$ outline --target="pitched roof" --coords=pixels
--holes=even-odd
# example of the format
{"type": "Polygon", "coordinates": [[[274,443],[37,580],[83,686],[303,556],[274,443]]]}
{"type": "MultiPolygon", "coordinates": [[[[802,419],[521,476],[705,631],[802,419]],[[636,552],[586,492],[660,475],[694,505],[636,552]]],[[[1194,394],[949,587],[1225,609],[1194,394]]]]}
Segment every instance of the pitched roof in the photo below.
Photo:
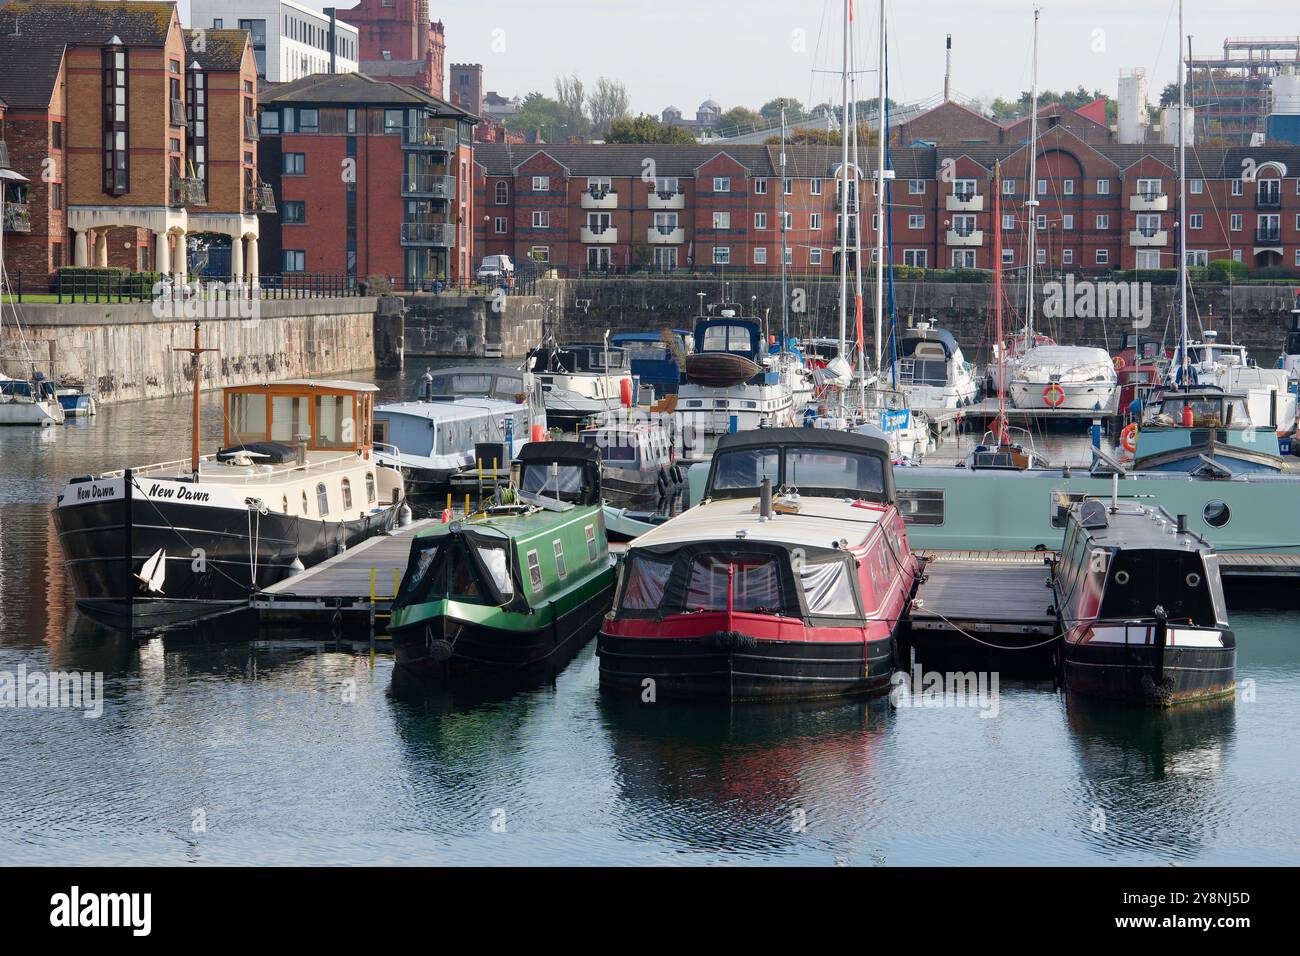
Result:
{"type": "Polygon", "coordinates": [[[223,71],[236,72],[241,68],[244,52],[250,42],[248,31],[230,30],[207,29],[207,30],[185,30],[187,52],[190,62],[197,64],[207,71],[223,71]],[[201,39],[201,49],[196,48],[196,41],[201,39]]]}
{"type": "Polygon", "coordinates": [[[263,91],[259,96],[260,104],[306,104],[319,105],[344,103],[350,105],[420,105],[434,108],[440,116],[453,116],[477,120],[473,114],[417,88],[373,78],[362,73],[327,74],[310,75],[263,91]]]}
{"type": "Polygon", "coordinates": [[[24,35],[16,36],[6,33],[0,28],[0,92],[10,109],[46,109],[52,100],[66,47],[64,43],[32,43],[30,37],[24,35]]]}
{"type": "Polygon", "coordinates": [[[11,0],[0,8],[0,32],[7,34],[19,33],[26,36],[29,44],[36,45],[59,42],[74,44],[102,45],[115,35],[127,46],[163,46],[177,8],[175,2],[122,2],[118,0],[11,0]]]}

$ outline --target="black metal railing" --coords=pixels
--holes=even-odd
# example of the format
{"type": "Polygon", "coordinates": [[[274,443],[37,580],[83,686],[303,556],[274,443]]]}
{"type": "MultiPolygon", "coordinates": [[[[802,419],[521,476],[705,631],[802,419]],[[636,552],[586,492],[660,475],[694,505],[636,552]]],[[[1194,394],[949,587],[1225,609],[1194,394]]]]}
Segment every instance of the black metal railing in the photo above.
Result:
{"type": "Polygon", "coordinates": [[[1281,194],[1280,187],[1275,186],[1271,187],[1261,186],[1257,192],[1257,208],[1280,208],[1281,204],[1281,194]]]}
{"type": "Polygon", "coordinates": [[[183,177],[176,177],[171,180],[171,205],[175,207],[192,206],[206,206],[207,202],[205,186],[203,180],[197,178],[183,177]]]}
{"type": "Polygon", "coordinates": [[[30,209],[28,203],[20,203],[6,202],[4,206],[4,214],[2,227],[5,232],[25,234],[32,232],[30,209]]]}
{"type": "Polygon", "coordinates": [[[401,241],[405,243],[424,244],[450,248],[455,245],[456,235],[456,225],[451,223],[415,221],[401,223],[401,241]]]}
{"type": "Polygon", "coordinates": [[[278,211],[273,189],[269,184],[262,183],[251,187],[248,191],[247,200],[250,210],[263,213],[274,213],[278,211]]]}
{"type": "Polygon", "coordinates": [[[455,130],[443,127],[418,125],[405,127],[403,139],[406,145],[414,147],[439,149],[450,152],[455,150],[457,143],[455,130]]]}
{"type": "Polygon", "coordinates": [[[1280,227],[1261,227],[1256,230],[1256,243],[1263,244],[1277,244],[1281,243],[1280,227]]]}
{"type": "Polygon", "coordinates": [[[450,200],[454,198],[456,181],[454,177],[448,175],[429,173],[407,173],[402,175],[402,190],[404,195],[426,196],[438,199],[450,200]]]}
{"type": "Polygon", "coordinates": [[[965,203],[971,202],[976,197],[977,193],[973,190],[954,190],[953,195],[958,201],[965,203]]]}

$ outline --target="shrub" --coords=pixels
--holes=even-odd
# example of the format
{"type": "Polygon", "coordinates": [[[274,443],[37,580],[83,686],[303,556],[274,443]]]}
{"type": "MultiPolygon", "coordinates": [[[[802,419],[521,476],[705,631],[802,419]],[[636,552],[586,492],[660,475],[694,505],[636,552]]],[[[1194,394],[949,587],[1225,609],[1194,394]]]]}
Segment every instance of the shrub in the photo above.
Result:
{"type": "Polygon", "coordinates": [[[1207,273],[1210,280],[1223,283],[1229,283],[1236,282],[1249,277],[1250,269],[1246,263],[1230,259],[1218,259],[1210,262],[1207,268],[1207,273]]]}

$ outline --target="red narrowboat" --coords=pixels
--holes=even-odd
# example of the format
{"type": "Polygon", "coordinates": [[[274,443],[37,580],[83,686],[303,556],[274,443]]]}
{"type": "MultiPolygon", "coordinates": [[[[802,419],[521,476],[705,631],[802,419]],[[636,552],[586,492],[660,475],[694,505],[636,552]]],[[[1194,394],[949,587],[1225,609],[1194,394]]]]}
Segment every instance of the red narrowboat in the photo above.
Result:
{"type": "Polygon", "coordinates": [[[625,558],[614,606],[597,639],[602,687],[638,692],[644,698],[780,699],[811,698],[886,691],[897,660],[897,635],[919,579],[920,563],[909,549],[903,522],[897,509],[889,445],[884,437],[818,429],[776,428],[724,435],[713,457],[703,502],[634,540],[625,558]]]}

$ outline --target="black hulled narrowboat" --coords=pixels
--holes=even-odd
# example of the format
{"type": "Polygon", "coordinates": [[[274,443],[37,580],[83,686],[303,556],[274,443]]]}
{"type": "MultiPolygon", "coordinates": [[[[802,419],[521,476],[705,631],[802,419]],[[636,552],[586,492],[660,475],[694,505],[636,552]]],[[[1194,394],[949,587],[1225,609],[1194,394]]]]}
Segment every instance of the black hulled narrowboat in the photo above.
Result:
{"type": "Polygon", "coordinates": [[[698,698],[732,700],[813,698],[886,691],[896,663],[896,634],[917,582],[918,562],[908,548],[903,522],[897,511],[888,442],[882,437],[815,429],[776,428],[724,435],[712,460],[706,495],[702,503],[640,536],[628,549],[613,610],[597,638],[602,687],[662,698],[698,698]]]}
{"type": "Polygon", "coordinates": [[[1135,503],[1087,499],[1072,506],[1053,584],[1062,636],[1062,663],[1065,687],[1070,693],[1164,706],[1231,695],[1235,687],[1236,641],[1228,625],[1217,557],[1208,543],[1162,509],[1135,503]]]}

